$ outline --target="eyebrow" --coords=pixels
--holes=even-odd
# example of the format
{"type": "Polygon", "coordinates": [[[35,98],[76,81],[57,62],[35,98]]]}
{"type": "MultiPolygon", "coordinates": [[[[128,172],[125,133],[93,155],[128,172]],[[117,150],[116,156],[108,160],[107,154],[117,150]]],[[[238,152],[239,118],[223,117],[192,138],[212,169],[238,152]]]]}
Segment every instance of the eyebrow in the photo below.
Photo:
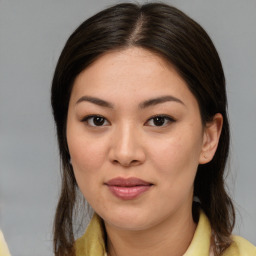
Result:
{"type": "MultiPolygon", "coordinates": [[[[170,101],[179,103],[183,105],[185,105],[181,100],[175,97],[170,95],[165,95],[167,96],[163,96],[155,98],[150,99],[143,102],[139,104],[139,108],[143,109],[144,108],[145,108],[170,101]]],[[[110,108],[114,108],[114,106],[113,104],[101,99],[94,97],[88,96],[84,96],[80,98],[77,100],[76,104],[86,101],[84,102],[89,102],[103,107],[110,108]]]]}
{"type": "Polygon", "coordinates": [[[84,96],[80,98],[79,99],[76,103],[76,104],[86,101],[84,102],[89,102],[103,107],[112,108],[114,107],[113,104],[110,103],[101,99],[93,97],[88,96],[84,96]]]}
{"type": "Polygon", "coordinates": [[[181,104],[185,106],[185,104],[179,99],[175,97],[170,95],[166,95],[166,96],[157,97],[157,98],[150,99],[140,104],[139,105],[140,108],[145,108],[159,104],[164,103],[169,101],[173,101],[181,104]]]}

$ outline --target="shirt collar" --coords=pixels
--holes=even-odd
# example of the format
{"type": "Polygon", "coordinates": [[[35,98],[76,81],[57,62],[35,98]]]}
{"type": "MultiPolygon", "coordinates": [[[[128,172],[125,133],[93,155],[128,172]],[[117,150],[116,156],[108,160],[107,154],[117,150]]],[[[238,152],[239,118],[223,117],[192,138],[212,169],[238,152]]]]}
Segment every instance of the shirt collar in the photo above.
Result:
{"type": "MultiPolygon", "coordinates": [[[[79,256],[85,255],[94,256],[106,256],[105,242],[105,238],[104,225],[102,219],[97,215],[95,213],[84,235],[76,241],[75,245],[76,249],[76,255],[79,256]]],[[[200,216],[199,220],[194,236],[190,245],[187,250],[183,256],[192,256],[205,255],[209,255],[210,248],[211,234],[211,227],[208,219],[202,210],[200,212],[200,216]]]]}

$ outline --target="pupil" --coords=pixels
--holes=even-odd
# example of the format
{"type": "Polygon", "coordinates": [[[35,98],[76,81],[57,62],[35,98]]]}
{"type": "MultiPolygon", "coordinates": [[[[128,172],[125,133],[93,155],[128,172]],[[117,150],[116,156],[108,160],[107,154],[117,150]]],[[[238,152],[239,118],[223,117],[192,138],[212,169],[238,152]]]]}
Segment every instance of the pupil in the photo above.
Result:
{"type": "Polygon", "coordinates": [[[154,121],[154,125],[158,126],[162,126],[164,124],[165,120],[165,118],[163,117],[158,117],[154,118],[154,119],[153,123],[154,121]]]}
{"type": "Polygon", "coordinates": [[[93,121],[94,125],[99,126],[103,125],[104,123],[104,118],[100,117],[94,117],[93,121]]]}

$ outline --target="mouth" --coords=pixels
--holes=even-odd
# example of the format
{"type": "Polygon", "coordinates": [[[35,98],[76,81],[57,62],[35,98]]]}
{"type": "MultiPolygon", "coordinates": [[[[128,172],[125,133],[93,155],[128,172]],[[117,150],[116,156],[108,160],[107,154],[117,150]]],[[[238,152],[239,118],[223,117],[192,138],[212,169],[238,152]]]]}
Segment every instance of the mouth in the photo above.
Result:
{"type": "Polygon", "coordinates": [[[143,194],[151,188],[153,184],[143,180],[134,177],[128,178],[123,178],[119,177],[110,180],[104,184],[109,187],[109,189],[112,193],[115,196],[120,199],[125,200],[131,200],[136,198],[143,194]]]}

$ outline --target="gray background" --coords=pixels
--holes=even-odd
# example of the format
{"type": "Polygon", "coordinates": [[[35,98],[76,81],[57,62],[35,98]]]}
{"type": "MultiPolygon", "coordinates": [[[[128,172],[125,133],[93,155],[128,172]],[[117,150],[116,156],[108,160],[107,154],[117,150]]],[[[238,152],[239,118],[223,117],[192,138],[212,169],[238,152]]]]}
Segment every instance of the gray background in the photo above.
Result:
{"type": "MultiPolygon", "coordinates": [[[[82,21],[98,11],[118,1],[66,0],[0,0],[0,181],[0,223],[13,256],[39,256],[52,255],[52,244],[51,227],[60,184],[59,173],[59,161],[54,126],[50,106],[50,84],[55,65],[61,50],[68,36],[82,21]]],[[[230,167],[231,171],[228,180],[230,190],[239,214],[235,233],[239,234],[256,244],[256,188],[255,184],[256,172],[255,162],[256,154],[256,35],[255,31],[256,19],[256,0],[210,0],[180,0],[172,1],[165,1],[179,8],[188,14],[202,25],[213,39],[222,60],[227,80],[227,87],[229,102],[229,111],[232,130],[232,141],[230,167]]]]}

